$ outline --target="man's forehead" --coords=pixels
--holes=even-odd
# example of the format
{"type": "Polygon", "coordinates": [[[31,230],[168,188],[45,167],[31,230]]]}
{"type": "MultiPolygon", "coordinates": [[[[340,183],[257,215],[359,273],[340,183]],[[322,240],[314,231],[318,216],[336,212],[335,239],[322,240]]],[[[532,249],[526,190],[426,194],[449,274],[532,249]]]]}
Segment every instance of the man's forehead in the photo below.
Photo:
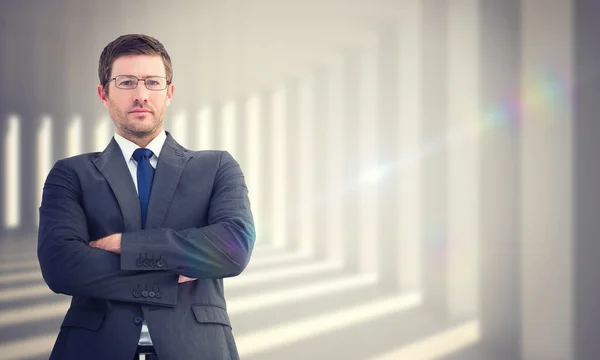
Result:
{"type": "Polygon", "coordinates": [[[120,75],[153,76],[165,76],[165,70],[163,61],[161,56],[157,55],[128,55],[126,56],[122,56],[118,58],[113,62],[112,71],[112,76],[120,75]]]}

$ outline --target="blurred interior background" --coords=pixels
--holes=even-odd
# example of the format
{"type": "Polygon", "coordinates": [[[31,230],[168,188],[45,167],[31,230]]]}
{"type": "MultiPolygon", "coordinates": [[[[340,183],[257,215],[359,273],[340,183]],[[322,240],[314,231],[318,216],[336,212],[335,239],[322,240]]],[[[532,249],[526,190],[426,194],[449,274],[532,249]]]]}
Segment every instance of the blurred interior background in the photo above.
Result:
{"type": "Polygon", "coordinates": [[[355,0],[152,1],[4,0],[0,2],[0,358],[47,359],[70,298],[52,293],[43,282],[36,256],[38,210],[44,178],[57,159],[106,148],[115,129],[96,93],[98,58],[104,46],[123,33],[145,33],[162,41],[173,59],[175,94],[164,125],[179,143],[191,149],[225,149],[241,163],[248,185],[257,227],[257,243],[250,265],[241,276],[225,280],[226,298],[239,350],[243,359],[291,359],[600,360],[600,263],[600,160],[600,40],[600,2],[587,0],[355,0]]]}

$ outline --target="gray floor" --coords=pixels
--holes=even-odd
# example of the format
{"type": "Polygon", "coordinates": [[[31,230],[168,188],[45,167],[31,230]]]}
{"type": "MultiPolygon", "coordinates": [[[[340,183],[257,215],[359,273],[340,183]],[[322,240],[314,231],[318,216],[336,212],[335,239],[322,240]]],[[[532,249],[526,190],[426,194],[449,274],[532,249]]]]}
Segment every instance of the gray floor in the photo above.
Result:
{"type": "MultiPolygon", "coordinates": [[[[376,355],[386,353],[426,338],[460,323],[462,321],[447,321],[432,316],[418,307],[408,309],[377,316],[367,321],[335,329],[316,336],[305,336],[285,344],[279,344],[264,351],[243,357],[250,360],[294,359],[368,359],[376,355]]],[[[0,242],[0,314],[6,317],[3,321],[0,317],[0,349],[17,342],[41,336],[57,334],[62,318],[60,311],[29,320],[16,318],[7,323],[6,318],[25,309],[43,308],[47,305],[58,303],[68,304],[69,297],[53,293],[45,287],[36,259],[36,234],[25,236],[4,237],[0,242]]],[[[255,311],[239,312],[231,316],[236,338],[241,339],[268,329],[291,323],[298,323],[305,319],[310,319],[393,295],[374,284],[348,289],[338,293],[325,294],[295,303],[287,303],[265,307],[255,311]]],[[[307,276],[299,275],[292,278],[270,280],[249,286],[236,286],[226,291],[228,300],[248,298],[276,289],[285,289],[291,286],[309,285],[315,281],[335,280],[350,274],[342,269],[334,269],[307,276]]],[[[463,349],[448,356],[443,360],[498,360],[475,345],[463,349]]],[[[254,268],[248,267],[248,273],[265,272],[274,272],[283,265],[258,265],[254,268]]],[[[312,263],[309,259],[299,259],[286,263],[285,267],[312,263]]],[[[47,359],[49,351],[49,346],[39,354],[26,359],[47,359]]]]}

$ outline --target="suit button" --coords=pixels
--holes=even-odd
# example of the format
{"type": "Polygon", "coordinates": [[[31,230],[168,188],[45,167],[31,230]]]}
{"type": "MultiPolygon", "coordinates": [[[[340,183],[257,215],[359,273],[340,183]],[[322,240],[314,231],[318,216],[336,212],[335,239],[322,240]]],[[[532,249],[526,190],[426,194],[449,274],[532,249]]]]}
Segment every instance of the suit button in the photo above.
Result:
{"type": "Polygon", "coordinates": [[[146,259],[147,260],[143,260],[143,265],[144,267],[148,267],[150,263],[150,261],[146,259]]]}
{"type": "Polygon", "coordinates": [[[141,295],[141,291],[138,289],[134,289],[133,294],[133,295],[135,298],[139,298],[141,295]]]}
{"type": "Polygon", "coordinates": [[[150,266],[154,268],[157,266],[157,260],[154,259],[150,261],[150,266]]]}
{"type": "Polygon", "coordinates": [[[158,291],[156,291],[155,294],[155,298],[157,298],[157,299],[161,297],[161,293],[158,291]]]}
{"type": "Polygon", "coordinates": [[[148,296],[148,292],[147,290],[143,290],[141,293],[142,297],[146,298],[148,296]]]}
{"type": "Polygon", "coordinates": [[[157,265],[160,269],[161,268],[165,266],[165,261],[162,259],[161,259],[157,261],[157,265]]]}
{"type": "Polygon", "coordinates": [[[133,322],[136,326],[142,324],[143,320],[143,318],[139,316],[135,316],[137,317],[134,317],[133,322]]]}
{"type": "Polygon", "coordinates": [[[148,295],[150,298],[154,298],[156,294],[155,293],[154,291],[150,291],[149,290],[148,295]]]}

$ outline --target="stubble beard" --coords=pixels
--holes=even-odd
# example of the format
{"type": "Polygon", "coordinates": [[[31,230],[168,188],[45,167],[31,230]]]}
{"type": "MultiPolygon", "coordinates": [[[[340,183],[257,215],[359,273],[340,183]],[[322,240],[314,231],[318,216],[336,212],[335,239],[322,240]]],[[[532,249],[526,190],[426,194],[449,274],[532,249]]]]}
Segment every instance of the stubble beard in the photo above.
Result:
{"type": "Polygon", "coordinates": [[[110,114],[117,128],[118,133],[122,136],[136,143],[141,142],[150,142],[147,140],[152,140],[157,134],[163,123],[164,117],[164,109],[161,113],[153,112],[144,115],[152,117],[156,120],[151,122],[156,125],[149,128],[143,129],[138,129],[135,123],[136,120],[131,121],[128,116],[132,115],[128,112],[123,112],[111,104],[110,109],[110,114]]]}

